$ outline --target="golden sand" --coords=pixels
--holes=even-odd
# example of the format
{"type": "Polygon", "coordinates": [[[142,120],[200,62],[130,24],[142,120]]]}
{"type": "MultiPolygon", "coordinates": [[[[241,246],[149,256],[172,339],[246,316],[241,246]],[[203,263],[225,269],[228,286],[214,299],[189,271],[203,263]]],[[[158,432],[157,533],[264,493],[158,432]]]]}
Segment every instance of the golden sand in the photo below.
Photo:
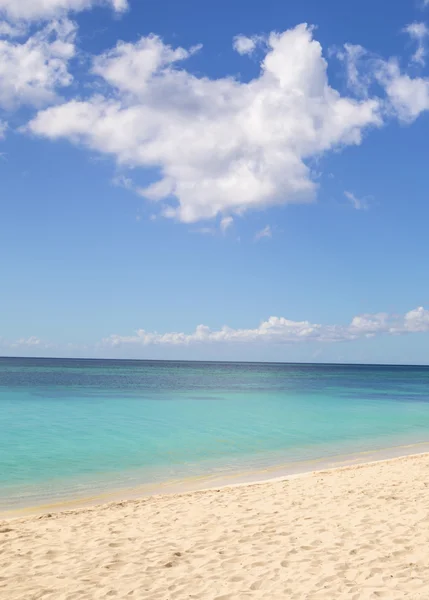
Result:
{"type": "Polygon", "coordinates": [[[276,599],[348,599],[429,600],[429,454],[313,473],[279,481],[122,502],[54,514],[0,521],[0,600],[73,600],[126,599],[177,600],[186,599],[221,600],[253,598],[276,599]]]}

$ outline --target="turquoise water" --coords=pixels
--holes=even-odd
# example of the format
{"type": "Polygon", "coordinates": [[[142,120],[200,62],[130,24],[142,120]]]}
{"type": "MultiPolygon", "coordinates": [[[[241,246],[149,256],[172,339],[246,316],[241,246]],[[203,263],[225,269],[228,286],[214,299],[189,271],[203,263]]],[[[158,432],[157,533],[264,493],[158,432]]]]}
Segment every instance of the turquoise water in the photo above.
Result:
{"type": "Polygon", "coordinates": [[[0,508],[124,487],[214,473],[229,473],[291,462],[429,441],[429,367],[404,367],[121,361],[50,360],[44,359],[0,359],[0,508]]]}

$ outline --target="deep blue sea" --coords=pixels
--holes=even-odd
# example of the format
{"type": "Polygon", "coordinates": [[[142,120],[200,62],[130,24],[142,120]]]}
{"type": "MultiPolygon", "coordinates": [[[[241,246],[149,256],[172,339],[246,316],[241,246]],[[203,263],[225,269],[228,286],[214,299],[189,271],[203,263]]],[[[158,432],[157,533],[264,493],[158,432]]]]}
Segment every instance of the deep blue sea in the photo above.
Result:
{"type": "Polygon", "coordinates": [[[39,359],[18,359],[0,358],[0,508],[45,502],[60,498],[94,494],[101,491],[205,475],[235,473],[301,461],[429,441],[429,367],[277,364],[39,359]]]}

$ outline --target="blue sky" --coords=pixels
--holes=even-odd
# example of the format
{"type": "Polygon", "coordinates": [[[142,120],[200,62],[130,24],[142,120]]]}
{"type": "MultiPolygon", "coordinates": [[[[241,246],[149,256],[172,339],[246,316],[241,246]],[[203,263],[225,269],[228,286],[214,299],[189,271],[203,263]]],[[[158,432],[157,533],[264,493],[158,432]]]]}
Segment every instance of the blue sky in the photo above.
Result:
{"type": "Polygon", "coordinates": [[[429,83],[427,64],[429,6],[411,0],[370,2],[302,1],[230,2],[90,0],[0,0],[0,112],[1,234],[0,355],[348,362],[429,363],[429,316],[427,162],[429,83]]]}

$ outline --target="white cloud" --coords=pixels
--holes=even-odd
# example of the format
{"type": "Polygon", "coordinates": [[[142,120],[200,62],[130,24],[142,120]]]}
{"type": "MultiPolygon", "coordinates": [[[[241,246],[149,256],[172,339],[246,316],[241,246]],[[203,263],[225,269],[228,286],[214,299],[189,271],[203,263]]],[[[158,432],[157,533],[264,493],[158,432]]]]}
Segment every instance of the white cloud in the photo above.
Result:
{"type": "Polygon", "coordinates": [[[127,11],[129,6],[127,0],[107,0],[107,3],[111,2],[110,3],[115,11],[120,13],[123,12],[127,11]]]}
{"type": "Polygon", "coordinates": [[[113,335],[103,340],[101,345],[105,347],[112,347],[132,345],[142,346],[153,345],[188,345],[206,343],[295,343],[308,341],[328,343],[350,341],[366,338],[371,338],[376,335],[387,334],[393,335],[422,332],[429,332],[429,310],[420,307],[401,316],[390,315],[386,313],[366,314],[353,318],[349,325],[328,325],[314,324],[307,321],[293,321],[280,317],[271,317],[254,329],[235,329],[225,326],[218,330],[212,330],[204,325],[199,325],[193,333],[188,334],[176,332],[166,333],[148,332],[142,329],[130,336],[113,335]]]}
{"type": "Polygon", "coordinates": [[[408,312],[405,316],[405,327],[407,331],[414,332],[429,331],[429,311],[424,309],[423,307],[419,307],[415,309],[408,312]]]}
{"type": "Polygon", "coordinates": [[[22,23],[12,24],[5,21],[0,21],[0,37],[19,37],[25,35],[27,31],[26,25],[22,23]]]}
{"type": "Polygon", "coordinates": [[[22,21],[49,19],[63,17],[69,12],[76,12],[91,8],[96,5],[101,5],[110,6],[117,12],[124,12],[128,7],[127,0],[0,0],[0,14],[11,20],[22,21]]]}
{"type": "Polygon", "coordinates": [[[233,40],[233,47],[239,54],[244,55],[248,55],[252,53],[255,49],[257,44],[257,38],[253,38],[242,35],[236,35],[233,40]]]}
{"type": "Polygon", "coordinates": [[[367,202],[365,198],[359,198],[354,194],[352,192],[346,191],[343,193],[350,202],[354,209],[359,210],[367,210],[369,207],[367,202]]]}
{"type": "Polygon", "coordinates": [[[412,61],[418,64],[423,65],[425,64],[425,58],[426,52],[425,43],[424,43],[429,33],[427,26],[422,22],[415,22],[408,25],[404,28],[404,32],[408,34],[417,44],[417,48],[415,52],[412,57],[412,61]]]}
{"type": "Polygon", "coordinates": [[[368,53],[365,48],[359,45],[345,44],[343,49],[337,53],[337,57],[345,64],[347,77],[347,83],[350,90],[351,90],[359,96],[364,97],[368,96],[369,89],[374,77],[370,69],[363,72],[362,65],[363,61],[368,62],[368,53]]]}
{"type": "Polygon", "coordinates": [[[196,49],[171,48],[155,36],[143,38],[135,44],[119,43],[115,49],[94,60],[94,72],[105,80],[106,92],[83,100],[75,100],[41,111],[29,125],[31,133],[53,139],[66,138],[94,150],[113,155],[119,163],[133,167],[156,168],[160,178],[141,192],[148,199],[162,202],[162,215],[190,223],[228,213],[241,214],[250,209],[261,209],[271,205],[314,201],[317,187],[308,164],[309,160],[333,149],[360,144],[366,127],[381,125],[378,100],[370,99],[357,100],[341,96],[327,81],[327,67],[320,44],[312,38],[312,28],[300,25],[281,34],[272,33],[266,41],[266,53],[261,63],[259,76],[246,84],[230,77],[216,79],[197,76],[179,67],[196,49]]]}
{"type": "Polygon", "coordinates": [[[230,228],[233,224],[234,220],[233,217],[229,216],[222,218],[220,224],[220,228],[223,233],[225,233],[229,227],[230,228]]]}
{"type": "Polygon", "coordinates": [[[266,225],[263,229],[257,232],[254,237],[254,240],[257,241],[264,238],[271,238],[272,236],[272,231],[270,226],[266,225]]]}
{"type": "Polygon", "coordinates": [[[408,74],[402,74],[397,60],[393,59],[387,62],[381,62],[376,74],[377,79],[385,89],[387,95],[393,112],[396,117],[405,122],[412,122],[423,112],[429,109],[429,80],[422,77],[411,78],[408,74]]]}
{"type": "MultiPolygon", "coordinates": [[[[114,334],[104,339],[93,347],[82,345],[68,344],[67,347],[76,351],[89,350],[102,350],[107,348],[157,346],[190,346],[202,344],[293,344],[309,342],[317,342],[326,344],[342,342],[350,342],[362,339],[370,339],[380,335],[403,335],[417,333],[429,333],[429,310],[419,307],[402,315],[390,315],[386,313],[365,314],[354,317],[348,325],[325,325],[312,323],[308,321],[294,321],[281,317],[272,316],[253,329],[236,329],[226,326],[215,331],[204,325],[200,325],[191,333],[176,332],[158,333],[139,329],[132,335],[127,336],[114,334]]],[[[0,337],[0,348],[11,352],[18,351],[20,353],[58,349],[56,345],[34,336],[13,341],[9,341],[0,337]]]]}
{"type": "Polygon", "coordinates": [[[75,25],[69,20],[53,21],[22,43],[0,39],[0,107],[9,110],[21,104],[40,106],[56,100],[56,88],[67,86],[71,83],[72,78],[68,71],[68,61],[73,57],[75,50],[74,41],[76,32],[75,25]]]}
{"type": "Polygon", "coordinates": [[[179,47],[175,49],[162,43],[159,37],[152,35],[141,38],[136,44],[119,42],[115,48],[94,59],[93,72],[101,77],[118,91],[133,95],[135,99],[143,97],[152,83],[155,74],[167,74],[174,64],[184,60],[200,50],[201,46],[194,46],[189,51],[179,47]]]}
{"type": "Polygon", "coordinates": [[[0,348],[9,351],[15,351],[17,350],[22,351],[45,350],[54,348],[56,346],[54,344],[47,342],[35,336],[31,336],[27,338],[22,338],[12,341],[5,339],[0,336],[0,348]]]}
{"type": "MultiPolygon", "coordinates": [[[[411,123],[423,112],[429,109],[429,79],[425,77],[412,77],[401,69],[398,59],[394,57],[387,60],[372,55],[360,46],[346,44],[343,51],[336,54],[346,64],[348,88],[363,98],[368,97],[371,88],[378,88],[377,93],[384,92],[385,96],[378,98],[380,110],[384,120],[388,118],[396,118],[405,123],[411,123]]],[[[416,60],[424,56],[419,52],[412,58],[416,60]]]]}
{"type": "Polygon", "coordinates": [[[22,338],[11,344],[12,347],[20,347],[24,346],[29,347],[39,346],[42,345],[42,341],[38,338],[36,336],[32,336],[28,338],[22,338]]]}

